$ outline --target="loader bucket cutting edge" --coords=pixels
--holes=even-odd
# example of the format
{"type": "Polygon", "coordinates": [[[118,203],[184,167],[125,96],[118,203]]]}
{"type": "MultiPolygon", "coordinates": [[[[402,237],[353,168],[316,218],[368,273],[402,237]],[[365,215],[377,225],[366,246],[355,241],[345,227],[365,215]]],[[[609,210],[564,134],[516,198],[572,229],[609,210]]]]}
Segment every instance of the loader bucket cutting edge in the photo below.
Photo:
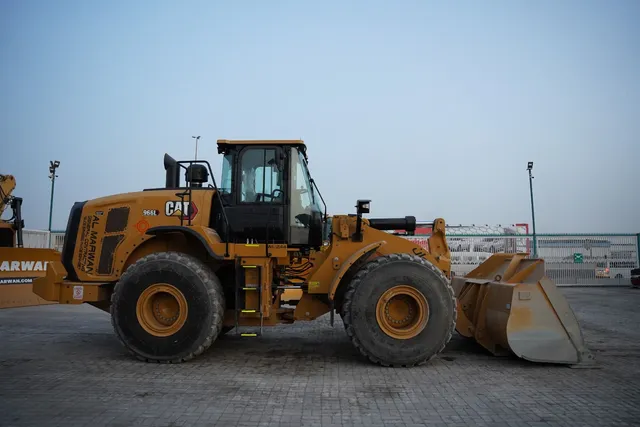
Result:
{"type": "Polygon", "coordinates": [[[456,328],[460,334],[471,338],[495,355],[513,354],[523,359],[536,362],[574,365],[584,367],[595,365],[595,359],[585,345],[578,321],[565,298],[553,282],[545,275],[544,261],[540,259],[526,259],[524,254],[495,254],[464,277],[454,277],[452,283],[458,302],[458,316],[456,328]]]}

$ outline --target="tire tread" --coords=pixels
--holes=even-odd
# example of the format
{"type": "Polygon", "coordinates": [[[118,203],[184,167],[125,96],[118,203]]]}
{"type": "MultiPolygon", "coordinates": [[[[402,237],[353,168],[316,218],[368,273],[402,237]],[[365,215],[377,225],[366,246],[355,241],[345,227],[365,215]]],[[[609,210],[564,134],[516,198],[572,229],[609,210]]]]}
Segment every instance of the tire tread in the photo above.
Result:
{"type": "Polygon", "coordinates": [[[218,278],[208,267],[195,257],[179,252],[157,252],[141,258],[127,268],[116,284],[112,293],[110,311],[112,325],[121,343],[127,350],[131,354],[141,361],[161,363],[182,363],[191,360],[209,348],[221,331],[225,307],[223,288],[218,278]],[[207,287],[207,293],[213,307],[213,319],[210,323],[210,328],[203,343],[186,355],[170,359],[157,359],[141,356],[117,333],[117,321],[114,312],[120,295],[120,291],[130,277],[134,276],[142,266],[153,261],[173,261],[184,265],[201,278],[207,287]]]}
{"type": "Polygon", "coordinates": [[[421,257],[404,253],[395,253],[375,258],[364,265],[357,273],[349,284],[345,293],[341,316],[343,320],[346,331],[353,345],[357,348],[360,353],[370,361],[381,366],[392,367],[398,366],[405,367],[419,366],[425,364],[433,359],[437,355],[442,352],[452,336],[456,325],[457,313],[457,306],[453,288],[451,286],[449,281],[441,270],[428,261],[421,257]],[[436,352],[429,356],[412,364],[404,364],[398,365],[386,362],[368,352],[363,346],[355,334],[351,319],[350,309],[353,296],[356,290],[361,284],[364,277],[373,270],[383,265],[394,262],[395,261],[408,261],[417,263],[424,266],[437,275],[445,286],[445,290],[449,294],[453,308],[453,312],[452,321],[448,328],[446,336],[442,341],[436,352]]]}

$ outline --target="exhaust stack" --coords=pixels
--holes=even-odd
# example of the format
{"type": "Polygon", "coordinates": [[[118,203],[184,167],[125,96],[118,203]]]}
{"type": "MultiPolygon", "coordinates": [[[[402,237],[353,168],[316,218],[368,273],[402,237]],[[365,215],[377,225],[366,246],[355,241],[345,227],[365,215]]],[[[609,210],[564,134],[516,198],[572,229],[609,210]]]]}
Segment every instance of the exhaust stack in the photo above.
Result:
{"type": "Polygon", "coordinates": [[[164,158],[164,168],[166,172],[166,182],[165,187],[169,189],[178,188],[179,186],[179,168],[176,160],[169,155],[170,154],[165,153],[164,158]]]}

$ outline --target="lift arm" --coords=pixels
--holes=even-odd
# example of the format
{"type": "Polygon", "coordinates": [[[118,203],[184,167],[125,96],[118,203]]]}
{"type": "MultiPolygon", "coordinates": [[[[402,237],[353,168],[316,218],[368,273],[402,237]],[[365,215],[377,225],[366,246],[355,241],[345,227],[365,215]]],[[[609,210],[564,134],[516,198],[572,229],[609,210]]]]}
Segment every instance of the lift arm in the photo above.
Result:
{"type": "Polygon", "coordinates": [[[12,217],[8,220],[3,220],[0,218],[0,225],[9,223],[15,232],[16,242],[16,247],[23,247],[23,236],[22,232],[24,225],[21,212],[21,207],[23,199],[19,197],[15,197],[11,195],[16,186],[15,178],[11,175],[0,174],[0,217],[1,217],[7,206],[10,206],[12,210],[12,217]]]}
{"type": "Polygon", "coordinates": [[[12,175],[8,175],[0,174],[0,216],[2,216],[7,205],[9,205],[12,199],[11,194],[14,189],[16,185],[15,179],[12,175]]]}

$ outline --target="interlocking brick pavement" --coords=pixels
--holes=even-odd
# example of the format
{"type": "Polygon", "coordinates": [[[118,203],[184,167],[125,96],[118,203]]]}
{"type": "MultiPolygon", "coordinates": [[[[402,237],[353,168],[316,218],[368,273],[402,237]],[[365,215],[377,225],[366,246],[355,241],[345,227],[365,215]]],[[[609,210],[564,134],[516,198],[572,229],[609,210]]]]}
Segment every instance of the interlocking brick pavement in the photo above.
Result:
{"type": "Polygon", "coordinates": [[[473,344],[455,335],[441,356],[425,366],[410,369],[377,367],[364,360],[349,342],[338,315],[332,329],[327,316],[314,322],[280,326],[266,330],[262,338],[241,338],[230,335],[219,340],[203,356],[182,365],[145,364],[129,357],[114,336],[108,314],[88,306],[48,306],[0,310],[0,426],[186,426],[201,425],[238,426],[523,426],[619,426],[640,424],[640,291],[628,288],[562,288],[582,324],[587,343],[600,363],[601,369],[572,369],[561,366],[537,365],[525,361],[488,355],[473,344]]]}

